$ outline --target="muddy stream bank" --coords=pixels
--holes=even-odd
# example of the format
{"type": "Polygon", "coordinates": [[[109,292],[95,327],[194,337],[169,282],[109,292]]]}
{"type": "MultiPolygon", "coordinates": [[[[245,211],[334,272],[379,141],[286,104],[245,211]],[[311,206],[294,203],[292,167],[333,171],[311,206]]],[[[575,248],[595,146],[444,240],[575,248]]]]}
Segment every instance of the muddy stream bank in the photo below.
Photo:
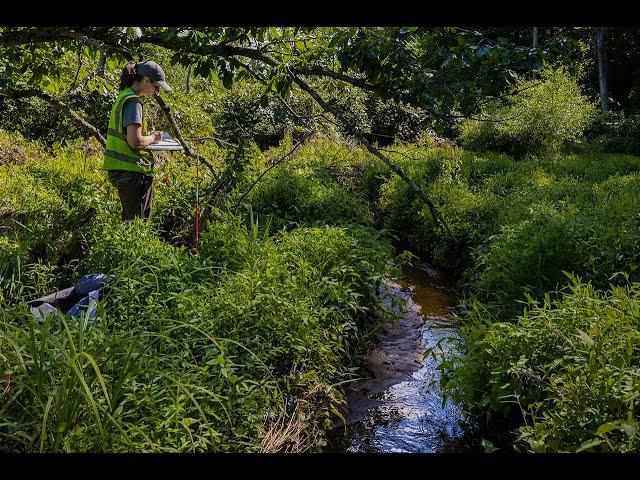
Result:
{"type": "Polygon", "coordinates": [[[364,368],[371,376],[352,383],[346,392],[348,404],[345,424],[338,425],[329,433],[327,452],[414,452],[418,453],[481,452],[480,439],[476,425],[462,414],[460,408],[448,399],[443,406],[443,397],[439,385],[439,373],[437,369],[444,351],[450,347],[452,338],[459,338],[458,328],[452,314],[457,302],[450,280],[426,264],[403,268],[403,276],[380,287],[381,296],[387,307],[401,313],[398,323],[388,323],[378,332],[376,345],[366,358],[364,368]],[[433,355],[424,355],[425,350],[436,346],[440,342],[440,347],[433,350],[433,355]],[[403,299],[405,304],[399,307],[394,298],[403,299]]]}

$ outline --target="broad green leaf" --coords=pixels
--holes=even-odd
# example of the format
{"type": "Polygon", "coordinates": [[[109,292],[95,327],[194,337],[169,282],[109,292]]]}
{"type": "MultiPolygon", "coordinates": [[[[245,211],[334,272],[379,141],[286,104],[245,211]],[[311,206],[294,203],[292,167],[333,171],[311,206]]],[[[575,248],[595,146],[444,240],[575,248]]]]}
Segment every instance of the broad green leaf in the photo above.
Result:
{"type": "Polygon", "coordinates": [[[584,442],[576,451],[576,453],[592,448],[599,445],[604,441],[600,439],[594,439],[584,442]]]}
{"type": "Polygon", "coordinates": [[[579,334],[575,336],[579,337],[586,345],[590,346],[593,346],[595,343],[593,339],[585,332],[579,329],[578,330],[579,334]]]}
{"type": "Polygon", "coordinates": [[[498,450],[489,440],[483,439],[481,441],[482,448],[483,446],[484,453],[492,453],[498,450]]]}
{"type": "Polygon", "coordinates": [[[622,430],[626,433],[629,439],[630,439],[634,436],[637,431],[637,429],[636,425],[623,422],[621,425],[622,430]]]}
{"type": "Polygon", "coordinates": [[[606,423],[599,426],[596,432],[597,435],[602,435],[613,430],[620,428],[620,426],[619,422],[609,422],[611,423],[606,423]]]}

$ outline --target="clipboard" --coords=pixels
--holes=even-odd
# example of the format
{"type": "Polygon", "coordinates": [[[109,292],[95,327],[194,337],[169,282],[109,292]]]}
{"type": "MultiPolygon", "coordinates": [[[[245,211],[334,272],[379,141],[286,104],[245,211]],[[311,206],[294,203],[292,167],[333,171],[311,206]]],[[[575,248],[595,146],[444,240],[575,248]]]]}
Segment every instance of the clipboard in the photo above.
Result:
{"type": "Polygon", "coordinates": [[[163,130],[162,139],[160,142],[146,146],[145,150],[156,151],[184,151],[184,147],[178,141],[171,137],[169,133],[163,130]]]}

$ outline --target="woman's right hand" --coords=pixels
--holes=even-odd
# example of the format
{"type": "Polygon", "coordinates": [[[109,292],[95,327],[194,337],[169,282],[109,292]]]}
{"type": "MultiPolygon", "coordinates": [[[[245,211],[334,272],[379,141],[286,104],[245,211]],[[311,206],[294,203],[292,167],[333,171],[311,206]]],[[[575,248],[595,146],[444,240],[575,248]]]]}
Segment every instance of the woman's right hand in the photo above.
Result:
{"type": "Polygon", "coordinates": [[[131,124],[127,126],[127,137],[126,137],[128,145],[133,149],[143,149],[152,144],[159,143],[162,139],[163,131],[154,131],[147,135],[143,135],[142,130],[142,126],[139,124],[131,124]]]}

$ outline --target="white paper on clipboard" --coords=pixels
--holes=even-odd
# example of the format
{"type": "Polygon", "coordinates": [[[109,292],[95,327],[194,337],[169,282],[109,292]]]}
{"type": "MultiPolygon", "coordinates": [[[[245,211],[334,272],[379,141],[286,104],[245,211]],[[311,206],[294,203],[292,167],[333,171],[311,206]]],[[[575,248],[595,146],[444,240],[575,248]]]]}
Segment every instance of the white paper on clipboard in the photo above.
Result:
{"type": "Polygon", "coordinates": [[[146,146],[146,150],[165,151],[183,151],[184,149],[182,145],[176,140],[172,138],[168,132],[164,131],[160,142],[146,146]]]}

